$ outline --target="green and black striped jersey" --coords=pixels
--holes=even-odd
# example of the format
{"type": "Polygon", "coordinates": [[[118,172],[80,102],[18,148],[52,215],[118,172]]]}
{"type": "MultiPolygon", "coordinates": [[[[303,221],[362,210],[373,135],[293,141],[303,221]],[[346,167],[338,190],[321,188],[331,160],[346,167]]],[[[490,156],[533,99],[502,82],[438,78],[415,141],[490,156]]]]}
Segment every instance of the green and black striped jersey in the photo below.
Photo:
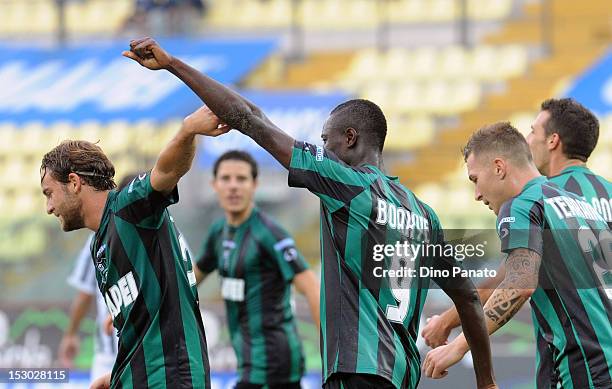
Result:
{"type": "MultiPolygon", "coordinates": [[[[565,169],[558,175],[549,178],[549,181],[561,187],[569,192],[576,194],[592,205],[607,222],[609,227],[612,227],[612,184],[604,178],[595,174],[585,166],[573,166],[565,169]]],[[[538,388],[555,388],[560,374],[555,368],[553,357],[553,349],[550,348],[543,335],[540,334],[540,328],[535,317],[533,321],[536,335],[536,383],[538,388]]]]}
{"type": "Polygon", "coordinates": [[[591,204],[580,197],[565,190],[543,177],[537,177],[526,184],[521,193],[504,204],[498,214],[497,227],[503,251],[509,253],[516,248],[527,248],[540,254],[542,258],[539,274],[539,283],[530,300],[533,316],[538,328],[537,333],[539,356],[539,372],[543,376],[537,378],[538,387],[557,387],[557,382],[564,388],[612,388],[612,289],[606,289],[609,282],[610,254],[612,235],[606,222],[591,204]]]}
{"type": "Polygon", "coordinates": [[[557,176],[548,178],[550,181],[570,192],[575,194],[581,197],[593,206],[607,223],[610,228],[612,228],[612,184],[603,177],[597,175],[585,166],[573,166],[565,169],[557,176]]]}
{"type": "Polygon", "coordinates": [[[111,376],[111,388],[210,388],[209,366],[205,336],[190,257],[183,239],[179,235],[166,207],[179,200],[177,189],[168,197],[154,190],[150,183],[150,174],[142,174],[120,191],[110,191],[107,199],[100,226],[94,237],[91,248],[98,283],[119,334],[118,354],[111,376]]]}
{"type": "Polygon", "coordinates": [[[256,207],[247,220],[238,226],[230,226],[224,218],[216,221],[209,230],[196,264],[203,273],[210,273],[217,269],[222,280],[222,295],[225,301],[231,340],[238,360],[238,371],[241,381],[256,384],[279,384],[300,381],[304,371],[304,358],[291,305],[291,283],[295,275],[307,269],[307,263],[295,247],[294,241],[285,230],[256,207]]]}
{"type": "MultiPolygon", "coordinates": [[[[335,372],[378,375],[392,382],[396,388],[415,388],[420,378],[420,357],[415,342],[417,338],[419,319],[429,286],[429,279],[416,276],[409,279],[403,278],[392,281],[402,284],[385,284],[385,279],[374,275],[379,264],[374,258],[380,248],[400,242],[416,243],[433,242],[443,238],[438,218],[430,208],[419,200],[394,177],[385,176],[377,167],[369,165],[352,167],[339,160],[334,154],[319,146],[301,142],[295,142],[289,169],[289,186],[306,188],[321,199],[321,258],[322,262],[321,311],[321,346],[324,382],[335,372]]],[[[417,257],[412,264],[405,260],[405,266],[422,267],[421,258],[417,257]]],[[[386,260],[404,262],[394,254],[385,256],[386,260]]]]}

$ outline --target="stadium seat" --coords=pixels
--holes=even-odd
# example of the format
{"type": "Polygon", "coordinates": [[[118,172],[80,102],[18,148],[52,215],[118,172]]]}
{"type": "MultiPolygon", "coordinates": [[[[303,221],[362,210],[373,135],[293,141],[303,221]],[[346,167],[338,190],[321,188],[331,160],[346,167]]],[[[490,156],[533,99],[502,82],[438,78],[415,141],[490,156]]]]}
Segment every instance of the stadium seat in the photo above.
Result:
{"type": "Polygon", "coordinates": [[[18,136],[18,130],[15,125],[9,122],[2,122],[0,125],[0,136],[2,136],[2,142],[0,142],[0,156],[5,156],[12,152],[16,149],[15,144],[17,140],[18,136]]]}
{"type": "Polygon", "coordinates": [[[533,112],[519,112],[512,115],[509,119],[510,123],[526,137],[531,131],[531,126],[535,118],[537,113],[533,112]]]}
{"type": "Polygon", "coordinates": [[[387,1],[387,10],[386,17],[393,23],[402,23],[421,22],[426,21],[427,15],[427,2],[423,0],[409,0],[403,1],[387,1]]]}
{"type": "Polygon", "coordinates": [[[382,108],[383,112],[388,112],[393,110],[394,102],[392,96],[392,89],[389,84],[383,83],[375,83],[375,82],[367,85],[361,89],[360,94],[363,98],[370,100],[374,102],[382,108]]]}
{"type": "Polygon", "coordinates": [[[384,66],[380,51],[374,48],[369,48],[358,51],[345,74],[341,77],[347,82],[341,84],[346,84],[349,88],[362,83],[376,78],[380,75],[380,71],[384,66]]]}
{"type": "Polygon", "coordinates": [[[391,80],[402,80],[406,78],[407,70],[411,65],[410,57],[408,51],[403,48],[393,48],[388,50],[383,60],[382,68],[385,78],[391,80]]]}
{"type": "Polygon", "coordinates": [[[486,0],[468,0],[468,17],[472,20],[500,20],[506,18],[511,14],[513,2],[512,0],[498,0],[494,1],[486,0]]]}
{"type": "Polygon", "coordinates": [[[393,115],[388,115],[387,120],[387,125],[388,129],[386,141],[386,150],[391,151],[405,151],[418,148],[419,147],[431,143],[435,132],[434,125],[431,117],[423,116],[407,118],[403,118],[393,115]]]}
{"type": "Polygon", "coordinates": [[[411,53],[411,65],[406,70],[406,74],[408,77],[421,78],[435,78],[435,75],[438,74],[438,49],[432,46],[424,46],[413,50],[411,53]]]}
{"type": "Polygon", "coordinates": [[[438,62],[439,76],[445,78],[458,78],[466,75],[466,71],[469,65],[469,56],[468,52],[465,48],[457,46],[450,46],[440,51],[438,62]]]}
{"type": "Polygon", "coordinates": [[[125,152],[129,149],[131,137],[130,135],[129,124],[125,121],[114,121],[102,128],[101,139],[100,145],[108,155],[114,155],[125,152]]]}
{"type": "Polygon", "coordinates": [[[600,122],[600,136],[599,140],[600,144],[604,145],[606,149],[610,152],[612,152],[611,147],[612,149],[612,114],[610,114],[603,118],[600,122]]]}
{"type": "Polygon", "coordinates": [[[453,0],[428,0],[427,3],[428,7],[427,8],[426,20],[432,22],[447,22],[452,20],[459,15],[457,4],[457,2],[453,0]]]}

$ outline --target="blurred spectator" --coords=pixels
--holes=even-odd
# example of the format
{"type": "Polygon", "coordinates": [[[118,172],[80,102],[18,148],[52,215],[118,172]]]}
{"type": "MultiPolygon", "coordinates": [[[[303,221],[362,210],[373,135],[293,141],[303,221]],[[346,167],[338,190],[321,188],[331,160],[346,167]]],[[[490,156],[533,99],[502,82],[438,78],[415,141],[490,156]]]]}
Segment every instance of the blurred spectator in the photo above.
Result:
{"type": "Polygon", "coordinates": [[[136,0],[136,5],[134,14],[127,20],[123,27],[121,32],[129,35],[138,34],[154,35],[159,36],[186,35],[197,33],[200,27],[201,21],[207,9],[206,3],[202,0],[136,0]]]}

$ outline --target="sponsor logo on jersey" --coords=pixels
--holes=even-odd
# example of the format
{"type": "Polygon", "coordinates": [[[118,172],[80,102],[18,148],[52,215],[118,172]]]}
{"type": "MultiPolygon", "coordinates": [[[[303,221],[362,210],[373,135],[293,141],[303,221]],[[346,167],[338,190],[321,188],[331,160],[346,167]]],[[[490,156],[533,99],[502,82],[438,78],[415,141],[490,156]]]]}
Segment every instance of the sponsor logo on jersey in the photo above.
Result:
{"type": "Polygon", "coordinates": [[[96,253],[95,260],[95,266],[98,273],[101,285],[103,286],[106,284],[107,278],[108,270],[106,266],[106,244],[102,244],[99,248],[96,253]]]}
{"type": "Polygon", "coordinates": [[[293,239],[289,238],[285,238],[274,245],[274,249],[279,252],[281,252],[285,261],[290,262],[294,261],[298,257],[298,253],[295,247],[295,243],[293,239]]]}
{"type": "Polygon", "coordinates": [[[122,308],[127,307],[135,301],[138,295],[138,288],[133,275],[131,271],[118,280],[117,283],[109,287],[104,296],[106,304],[110,313],[114,319],[121,311],[122,308]]]}
{"type": "Polygon", "coordinates": [[[500,220],[500,221],[497,228],[500,239],[503,239],[508,236],[509,232],[509,228],[505,227],[501,228],[504,223],[514,223],[515,221],[515,217],[505,217],[500,220]]]}
{"type": "Polygon", "coordinates": [[[324,154],[323,149],[321,146],[317,146],[316,149],[316,161],[323,161],[324,157],[324,154]]]}
{"type": "Polygon", "coordinates": [[[515,221],[515,217],[505,217],[501,219],[501,220],[498,224],[498,229],[500,229],[500,228],[503,223],[514,223],[515,221]]]}
{"type": "MultiPolygon", "coordinates": [[[[128,188],[128,193],[131,193],[133,190],[133,186],[136,181],[136,178],[134,178],[130,183],[130,184],[128,188]]],[[[137,178],[140,182],[141,181],[145,178],[147,174],[145,173],[141,174],[139,174],[137,178]]]]}

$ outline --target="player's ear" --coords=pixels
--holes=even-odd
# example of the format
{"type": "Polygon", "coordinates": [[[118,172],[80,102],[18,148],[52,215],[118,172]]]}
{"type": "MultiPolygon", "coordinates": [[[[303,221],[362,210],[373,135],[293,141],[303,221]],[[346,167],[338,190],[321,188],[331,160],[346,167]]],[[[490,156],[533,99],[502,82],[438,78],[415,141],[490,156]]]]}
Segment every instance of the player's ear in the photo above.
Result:
{"type": "Polygon", "coordinates": [[[500,158],[495,158],[493,162],[494,166],[494,173],[498,178],[502,180],[505,178],[507,166],[506,161],[500,158]]]}
{"type": "Polygon", "coordinates": [[[75,173],[70,173],[68,176],[68,183],[66,184],[68,188],[70,188],[73,193],[78,193],[81,189],[81,185],[82,185],[80,177],[75,173]]]}
{"type": "Polygon", "coordinates": [[[555,150],[556,148],[561,146],[561,140],[558,133],[553,133],[548,137],[547,141],[547,145],[549,150],[555,150]]]}
{"type": "Polygon", "coordinates": [[[357,139],[359,135],[357,131],[354,128],[350,127],[346,129],[345,133],[347,145],[348,149],[354,147],[357,141],[357,139]]]}

